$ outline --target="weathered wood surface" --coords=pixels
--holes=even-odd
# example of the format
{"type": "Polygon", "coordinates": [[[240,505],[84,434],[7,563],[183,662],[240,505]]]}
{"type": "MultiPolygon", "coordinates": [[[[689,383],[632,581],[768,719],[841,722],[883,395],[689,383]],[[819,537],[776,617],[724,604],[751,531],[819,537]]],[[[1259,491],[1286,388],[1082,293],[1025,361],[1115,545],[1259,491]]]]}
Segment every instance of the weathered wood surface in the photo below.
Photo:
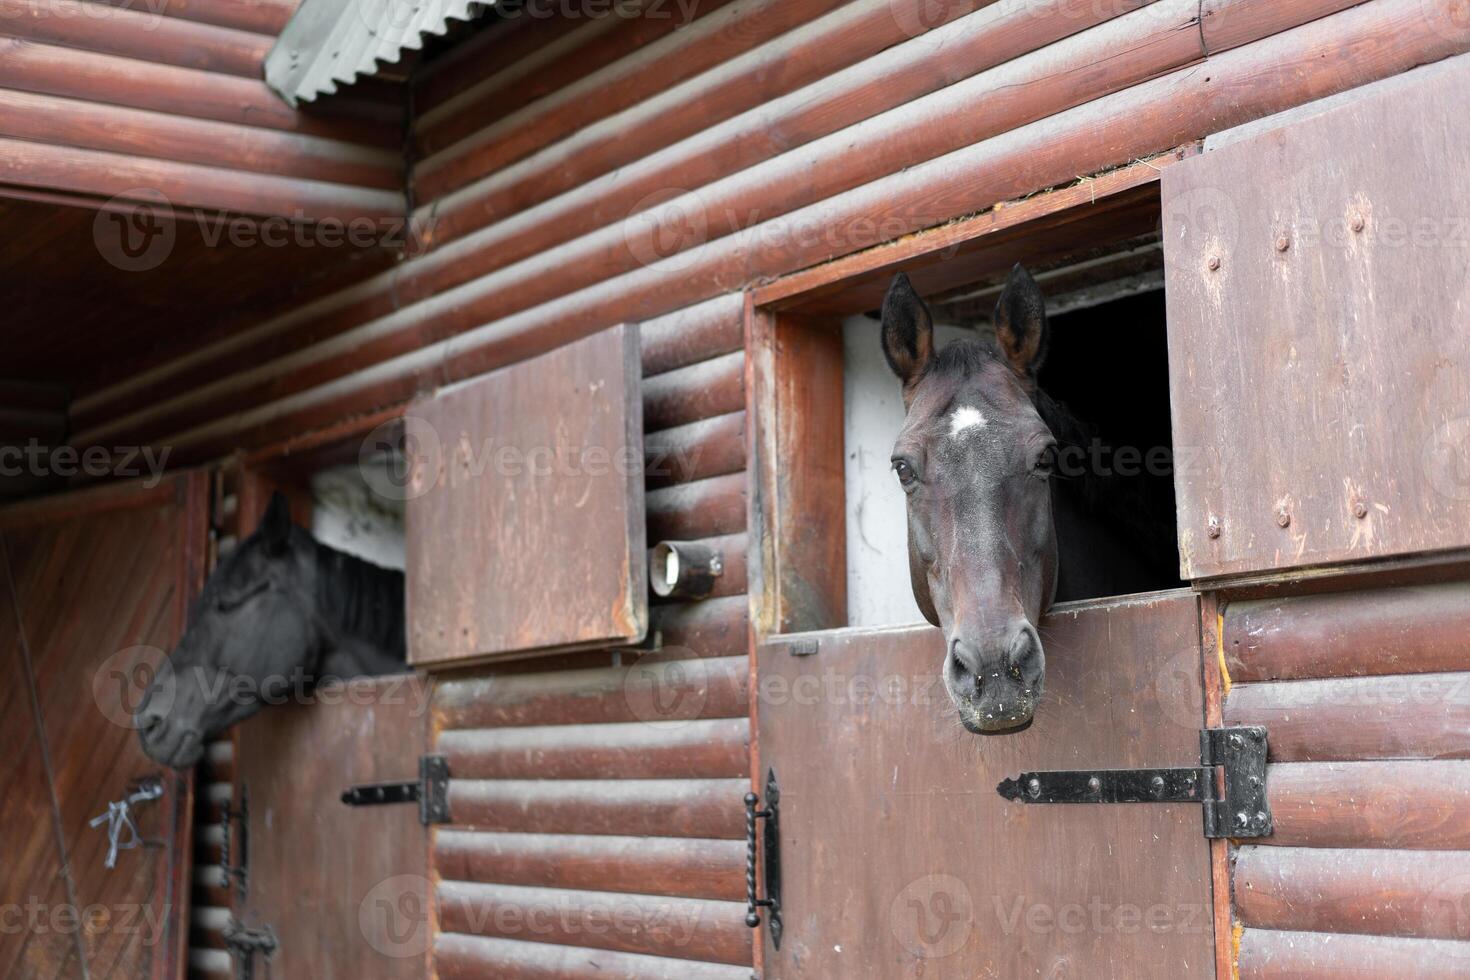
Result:
{"type": "Polygon", "coordinates": [[[1224,609],[1222,647],[1228,673],[1236,681],[1256,681],[1470,670],[1470,583],[1458,582],[1229,603],[1224,609]]]}
{"type": "Polygon", "coordinates": [[[780,950],[764,946],[766,977],[927,977],[1021,976],[1063,970],[1097,977],[1214,976],[1210,854],[1196,805],[1028,806],[999,798],[997,782],[1031,769],[1198,764],[1201,703],[1199,624],[1195,595],[1164,593],[1121,602],[1068,606],[1050,613],[1041,626],[1048,671],[1046,696],[1029,731],[1001,738],[977,738],[961,733],[939,679],[942,634],[926,627],[820,633],[817,654],[793,658],[786,643],[770,643],[759,650],[761,766],[774,768],[779,781],[784,935],[780,950]],[[837,753],[812,751],[818,745],[840,746],[837,753]],[[1166,928],[1144,927],[1150,914],[1166,928]]]}
{"type": "Polygon", "coordinates": [[[749,980],[750,967],[702,963],[671,958],[456,934],[444,934],[436,938],[434,964],[438,976],[444,980],[476,980],[492,975],[499,980],[749,980]]]}
{"type": "Polygon", "coordinates": [[[748,778],[689,780],[451,780],[449,796],[453,824],[493,832],[589,834],[736,839],[744,839],[744,809],[741,801],[748,787],[748,778]]]}
{"type": "Polygon", "coordinates": [[[445,880],[510,884],[737,901],[744,901],[745,848],[743,841],[636,837],[482,833],[445,829],[436,832],[433,847],[434,870],[445,880]]]}
{"type": "MultiPolygon", "coordinates": [[[[636,327],[618,327],[423,402],[410,410],[406,432],[418,456],[407,479],[408,607],[409,657],[413,664],[442,664],[565,647],[638,642],[648,629],[641,378],[636,327]]],[[[650,534],[662,534],[654,506],[650,498],[647,519],[650,534]]],[[[738,526],[712,528],[693,537],[737,531],[738,526]]],[[[715,478],[743,485],[743,475],[715,478]]]]}
{"type": "MultiPolygon", "coordinates": [[[[1443,111],[1470,83],[1470,59],[1462,57],[1388,81],[1280,128],[1266,127],[1168,170],[1163,177],[1174,445],[1200,447],[1176,479],[1182,577],[1204,578],[1470,547],[1470,496],[1462,463],[1470,350],[1463,342],[1470,262],[1461,215],[1470,214],[1470,188],[1456,177],[1470,167],[1470,115],[1443,111]],[[1401,332],[1415,324],[1412,342],[1401,332]]],[[[1372,11],[1372,4],[1320,23],[1372,11]]],[[[1420,17],[1432,20],[1434,5],[1421,5],[1420,17]]]]}
{"type": "Polygon", "coordinates": [[[1273,764],[1268,768],[1267,787],[1275,833],[1260,843],[1280,846],[1393,848],[1423,850],[1470,849],[1470,761],[1417,761],[1273,764]]]}
{"type": "Polygon", "coordinates": [[[1422,851],[1242,846],[1236,855],[1234,893],[1240,922],[1248,929],[1259,929],[1470,941],[1470,924],[1464,912],[1470,899],[1470,853],[1463,851],[1422,851]]]}
{"type": "Polygon", "coordinates": [[[1247,929],[1240,938],[1239,977],[1243,980],[1382,980],[1389,977],[1422,980],[1457,980],[1464,977],[1470,964],[1470,943],[1464,943],[1366,936],[1281,932],[1247,929]]]}
{"type": "Polygon", "coordinates": [[[749,772],[748,722],[743,718],[683,721],[663,726],[642,721],[609,724],[520,727],[511,729],[446,731],[438,737],[438,751],[446,756],[455,778],[480,779],[681,779],[740,778],[749,772]]]}
{"type": "Polygon", "coordinates": [[[428,834],[414,805],[347,807],[339,796],[350,785],[418,778],[418,759],[426,750],[429,695],[425,681],[405,674],[397,677],[362,678],[321,690],[311,703],[273,705],[243,724],[237,734],[236,803],[246,802],[249,812],[248,890],[236,913],[248,928],[272,927],[281,945],[268,961],[257,958],[256,974],[329,979],[423,977],[423,957],[429,945],[428,834]]]}

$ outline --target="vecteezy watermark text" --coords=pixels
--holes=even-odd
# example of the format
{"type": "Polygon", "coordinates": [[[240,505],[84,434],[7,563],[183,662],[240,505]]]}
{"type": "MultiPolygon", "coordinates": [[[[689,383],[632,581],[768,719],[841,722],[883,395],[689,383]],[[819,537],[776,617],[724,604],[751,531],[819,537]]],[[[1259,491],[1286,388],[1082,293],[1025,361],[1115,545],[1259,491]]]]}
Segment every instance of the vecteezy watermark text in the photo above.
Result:
{"type": "Polygon", "coordinates": [[[71,446],[51,446],[33,438],[23,446],[0,446],[0,477],[11,478],[26,476],[41,478],[107,477],[128,478],[143,477],[144,487],[152,488],[162,480],[171,448],[93,446],[80,450],[71,446]]]}

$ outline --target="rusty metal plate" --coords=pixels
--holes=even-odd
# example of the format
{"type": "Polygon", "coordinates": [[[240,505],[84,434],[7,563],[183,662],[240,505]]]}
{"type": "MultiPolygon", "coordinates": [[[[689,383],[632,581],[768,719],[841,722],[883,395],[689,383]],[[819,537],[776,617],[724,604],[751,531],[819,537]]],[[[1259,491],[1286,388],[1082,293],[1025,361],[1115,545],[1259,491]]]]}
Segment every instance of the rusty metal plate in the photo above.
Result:
{"type": "Polygon", "coordinates": [[[1462,57],[1408,74],[1219,141],[1219,147],[1167,170],[1162,180],[1181,574],[1196,579],[1470,547],[1470,182],[1470,114],[1462,110],[1470,76],[1470,58],[1462,57]]]}
{"type": "Polygon", "coordinates": [[[639,347],[637,326],[624,324],[497,372],[412,407],[404,422],[411,465],[407,482],[407,605],[410,663],[439,664],[642,639],[648,625],[639,347]]]}
{"type": "Polygon", "coordinates": [[[955,980],[1120,977],[1167,980],[1214,975],[1210,861],[1198,804],[1029,806],[1002,800],[995,788],[1001,780],[1027,770],[1197,765],[1203,714],[1197,599],[1175,592],[1064,607],[1042,623],[1048,670],[1046,697],[1031,728],[1019,735],[985,738],[963,732],[940,682],[943,636],[928,626],[805,634],[806,645],[778,639],[759,649],[759,740],[762,771],[771,767],[779,779],[783,935],[779,951],[765,938],[767,977],[955,980]]]}

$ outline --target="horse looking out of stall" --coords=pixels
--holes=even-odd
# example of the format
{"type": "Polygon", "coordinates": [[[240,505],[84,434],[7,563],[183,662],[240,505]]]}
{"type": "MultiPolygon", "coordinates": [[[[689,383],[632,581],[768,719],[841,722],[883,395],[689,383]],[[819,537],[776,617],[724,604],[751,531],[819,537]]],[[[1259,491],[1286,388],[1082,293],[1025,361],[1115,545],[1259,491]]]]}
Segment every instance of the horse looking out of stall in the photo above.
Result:
{"type": "Polygon", "coordinates": [[[1037,624],[1053,602],[1150,590],[1173,577],[1167,570],[1177,559],[1170,540],[1139,526],[1141,512],[1128,487],[1089,470],[1058,472],[1058,451],[1085,444],[1089,430],[1040,387],[1037,379],[1051,338],[1043,294],[1029,273],[1017,264],[1004,286],[994,314],[994,334],[956,340],[936,352],[930,311],[902,272],[893,279],[882,307],[882,344],[888,363],[902,381],[906,417],[892,453],[892,466],[906,494],[911,587],[922,614],[945,635],[944,682],[964,728],[977,734],[1010,734],[1029,727],[1045,687],[1045,656],[1037,624]]]}
{"type": "Polygon", "coordinates": [[[224,559],[205,584],[184,637],[154,678],[133,717],[145,752],[154,761],[181,770],[200,760],[207,739],[270,704],[284,702],[324,681],[397,673],[406,670],[404,575],[325,546],[292,522],[285,497],[275,493],[259,528],[224,559]]]}

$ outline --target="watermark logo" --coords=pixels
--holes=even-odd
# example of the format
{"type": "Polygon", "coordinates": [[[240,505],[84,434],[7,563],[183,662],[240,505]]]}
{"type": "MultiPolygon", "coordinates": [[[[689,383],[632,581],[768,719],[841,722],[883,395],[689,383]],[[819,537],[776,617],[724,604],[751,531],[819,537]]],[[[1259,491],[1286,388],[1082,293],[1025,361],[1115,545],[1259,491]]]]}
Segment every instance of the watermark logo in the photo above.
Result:
{"type": "Polygon", "coordinates": [[[97,214],[93,224],[94,242],[99,252],[108,263],[125,272],[144,272],[156,269],[164,263],[172,252],[177,238],[177,220],[170,201],[160,191],[150,188],[133,188],[111,198],[97,214]]]}
{"type": "Polygon", "coordinates": [[[1447,420],[1436,427],[1423,444],[1421,455],[1421,466],[1425,477],[1432,489],[1442,496],[1455,501],[1470,500],[1470,417],[1462,417],[1447,420]]]}
{"type": "Polygon", "coordinates": [[[1154,694],[1159,711],[1172,725],[1196,733],[1203,725],[1201,670],[1201,656],[1197,649],[1183,649],[1158,666],[1154,679],[1154,694]]]}
{"type": "Polygon", "coordinates": [[[361,933],[372,949],[384,956],[397,959],[414,958],[424,956],[430,944],[429,905],[430,883],[422,876],[406,874],[387,878],[375,885],[364,897],[359,906],[358,923],[361,933]]]}
{"type": "Polygon", "coordinates": [[[443,445],[436,428],[427,420],[414,414],[380,424],[365,438],[359,449],[359,469],[369,489],[386,500],[405,501],[423,496],[439,483],[443,466],[443,445]]]}
{"type": "Polygon", "coordinates": [[[666,648],[659,657],[645,657],[628,668],[623,677],[623,695],[632,715],[644,723],[667,729],[676,729],[701,718],[709,698],[709,682],[697,661],[666,659],[673,649],[666,648]]]}
{"type": "MultiPolygon", "coordinates": [[[[1460,873],[1439,881],[1426,897],[1423,908],[1422,919],[1423,934],[1427,936],[1465,941],[1470,940],[1470,873],[1460,873]]],[[[1453,952],[1459,960],[1470,961],[1470,942],[1444,944],[1455,947],[1453,952]]]]}
{"type": "Polygon", "coordinates": [[[143,645],[125,648],[109,656],[92,675],[92,691],[94,702],[101,713],[110,723],[131,731],[136,728],[134,717],[150,689],[157,685],[151,704],[166,716],[170,712],[177,694],[176,676],[171,662],[164,651],[156,647],[143,645]]]}
{"type": "Polygon", "coordinates": [[[674,271],[682,271],[691,267],[697,258],[694,249],[708,240],[708,222],[706,208],[698,195],[678,188],[670,188],[647,195],[636,203],[622,225],[624,240],[630,252],[639,263],[646,266],[658,263],[664,268],[674,271]]]}
{"type": "Polygon", "coordinates": [[[1470,41],[1470,0],[1421,0],[1422,12],[1434,31],[1448,40],[1459,42],[1470,41]]]}
{"type": "Polygon", "coordinates": [[[893,934],[910,953],[921,959],[938,959],[952,955],[964,947],[974,927],[974,904],[970,891],[963,881],[951,875],[936,874],[922,877],[911,882],[895,896],[890,906],[890,926],[893,934]]]}

